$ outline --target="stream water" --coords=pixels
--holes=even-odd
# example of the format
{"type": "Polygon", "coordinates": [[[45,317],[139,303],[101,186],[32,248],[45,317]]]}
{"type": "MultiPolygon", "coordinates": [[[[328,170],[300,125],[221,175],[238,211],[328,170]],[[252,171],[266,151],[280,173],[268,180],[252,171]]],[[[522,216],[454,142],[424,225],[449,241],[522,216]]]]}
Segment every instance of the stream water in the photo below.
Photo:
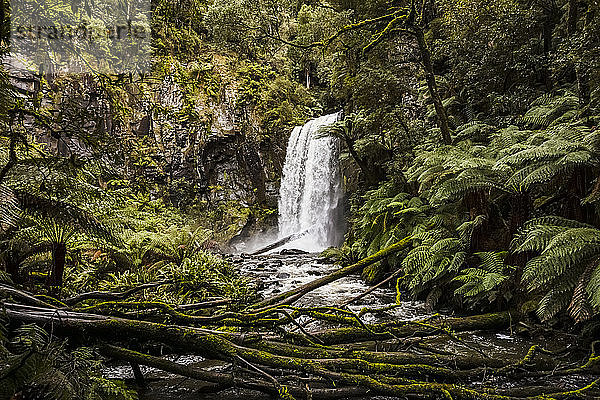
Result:
{"type": "MultiPolygon", "coordinates": [[[[297,254],[274,254],[262,256],[234,255],[228,257],[230,261],[237,265],[242,273],[254,281],[260,293],[266,297],[288,290],[325,275],[338,268],[338,266],[322,262],[316,254],[291,252],[297,254]]],[[[210,400],[219,399],[224,400],[244,398],[249,399],[268,399],[265,395],[243,391],[227,391],[218,395],[200,393],[205,384],[166,373],[155,369],[142,366],[142,371],[149,384],[139,392],[141,400],[210,400]]],[[[309,293],[296,304],[306,306],[339,305],[361,294],[369,288],[358,276],[350,276],[309,293]]],[[[411,320],[425,317],[429,315],[422,302],[405,301],[395,309],[379,313],[367,313],[361,319],[367,323],[391,319],[402,319],[411,320]]],[[[364,308],[377,309],[394,302],[395,297],[393,292],[386,288],[376,290],[348,307],[357,314],[364,308]]],[[[228,368],[228,364],[206,360],[200,356],[188,355],[179,356],[166,354],[165,358],[179,363],[209,370],[218,370],[228,368]]],[[[133,383],[133,372],[128,364],[115,364],[106,369],[107,377],[122,379],[133,383]]],[[[323,328],[320,324],[307,325],[307,330],[315,330],[323,328]]]]}

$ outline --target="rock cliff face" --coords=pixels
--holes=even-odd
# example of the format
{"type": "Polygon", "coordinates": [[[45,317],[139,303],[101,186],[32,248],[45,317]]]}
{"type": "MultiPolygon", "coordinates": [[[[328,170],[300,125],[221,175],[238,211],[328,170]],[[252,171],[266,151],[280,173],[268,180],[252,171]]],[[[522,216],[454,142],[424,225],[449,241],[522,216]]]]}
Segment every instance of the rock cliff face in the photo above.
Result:
{"type": "MultiPolygon", "coordinates": [[[[187,123],[178,121],[176,116],[189,111],[182,99],[184,91],[168,79],[163,82],[161,92],[168,92],[166,96],[160,96],[163,109],[168,111],[157,115],[154,130],[161,161],[165,163],[164,170],[166,181],[173,186],[182,185],[191,188],[187,201],[194,198],[206,201],[210,204],[216,204],[224,202],[235,202],[244,207],[254,206],[265,208],[275,208],[277,204],[278,189],[282,166],[285,159],[285,147],[291,128],[275,132],[275,139],[264,136],[260,125],[257,121],[251,107],[238,105],[238,84],[230,75],[228,83],[221,76],[221,94],[212,98],[204,98],[200,96],[194,100],[194,113],[203,116],[198,123],[187,123]]],[[[173,204],[187,200],[176,197],[181,194],[174,190],[171,194],[173,204]]]]}
{"type": "Polygon", "coordinates": [[[177,96],[170,97],[170,104],[163,105],[172,111],[163,115],[159,124],[160,139],[159,154],[165,166],[163,171],[171,202],[186,207],[203,203],[206,212],[217,212],[216,220],[221,221],[212,229],[222,232],[219,240],[235,245],[245,241],[249,237],[258,232],[270,229],[277,224],[277,206],[281,174],[285,158],[286,144],[292,128],[287,128],[265,135],[252,109],[238,104],[236,80],[225,83],[219,99],[201,99],[195,104],[196,112],[205,116],[199,127],[176,122],[173,117],[182,111],[185,107],[177,96]]]}
{"type": "Polygon", "coordinates": [[[302,92],[302,85],[287,80],[264,67],[248,66],[235,55],[210,53],[200,56],[197,61],[186,63],[170,59],[161,59],[150,77],[106,77],[87,75],[37,75],[22,71],[12,71],[16,86],[38,103],[32,105],[40,115],[57,115],[54,130],[50,132],[31,118],[30,129],[53,151],[67,156],[94,157],[95,153],[112,165],[118,173],[118,185],[127,185],[149,191],[152,197],[165,199],[180,209],[195,211],[209,221],[220,221],[211,228],[221,233],[218,239],[225,240],[241,233],[248,234],[259,227],[275,224],[278,192],[287,143],[293,125],[301,123],[311,110],[300,100],[284,98],[302,92]],[[267,113],[275,122],[265,123],[267,113]],[[282,112],[272,110],[283,103],[282,112]]]}

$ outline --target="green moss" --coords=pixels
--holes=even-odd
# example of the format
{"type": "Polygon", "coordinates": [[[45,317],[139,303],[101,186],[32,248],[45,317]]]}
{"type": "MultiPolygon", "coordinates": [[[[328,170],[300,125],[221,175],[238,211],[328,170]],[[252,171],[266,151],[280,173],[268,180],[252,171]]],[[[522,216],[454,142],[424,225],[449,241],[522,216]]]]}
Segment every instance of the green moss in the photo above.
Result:
{"type": "Polygon", "coordinates": [[[384,267],[383,263],[379,262],[366,267],[363,271],[361,276],[365,283],[370,284],[374,284],[381,280],[384,276],[386,272],[386,268],[384,267]]]}

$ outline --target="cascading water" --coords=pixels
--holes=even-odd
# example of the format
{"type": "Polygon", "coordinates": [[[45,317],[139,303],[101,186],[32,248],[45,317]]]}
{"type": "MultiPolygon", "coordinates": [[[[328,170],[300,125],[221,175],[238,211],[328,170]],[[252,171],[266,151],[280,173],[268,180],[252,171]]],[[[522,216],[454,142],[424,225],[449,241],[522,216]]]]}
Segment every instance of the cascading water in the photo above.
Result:
{"type": "Polygon", "coordinates": [[[295,127],[289,140],[280,191],[279,204],[279,236],[283,238],[296,234],[304,234],[299,238],[286,246],[308,251],[320,251],[328,247],[340,244],[343,233],[341,227],[343,216],[342,198],[343,193],[339,163],[340,144],[338,138],[331,136],[318,134],[319,129],[337,122],[341,114],[337,113],[312,120],[302,127],[295,127]]]}

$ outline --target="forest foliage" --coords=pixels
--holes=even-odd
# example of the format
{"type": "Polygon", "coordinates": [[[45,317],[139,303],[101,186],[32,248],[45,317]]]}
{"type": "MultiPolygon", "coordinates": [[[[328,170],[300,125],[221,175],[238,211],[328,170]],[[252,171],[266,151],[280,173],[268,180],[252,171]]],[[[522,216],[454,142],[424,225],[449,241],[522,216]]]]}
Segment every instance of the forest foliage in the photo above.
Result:
{"type": "MultiPolygon", "coordinates": [[[[380,269],[406,269],[405,286],[413,295],[425,295],[433,305],[448,284],[467,303],[523,301],[527,290],[540,297],[540,316],[549,317],[567,308],[577,318],[593,315],[598,305],[594,275],[596,260],[593,251],[582,260],[550,259],[554,242],[526,249],[517,242],[534,240],[536,232],[527,228],[542,216],[557,217],[596,227],[598,155],[597,129],[600,100],[598,85],[598,5],[595,1],[573,2],[497,0],[493,2],[465,1],[407,2],[391,5],[384,1],[357,2],[233,1],[217,2],[190,0],[176,3],[158,2],[151,21],[155,62],[150,78],[172,82],[181,92],[182,107],[175,113],[160,100],[151,79],[129,80],[104,74],[78,76],[42,75],[29,91],[15,85],[4,71],[1,100],[4,131],[2,185],[7,194],[3,213],[5,229],[11,233],[10,273],[48,250],[55,270],[86,240],[114,247],[132,246],[109,225],[120,211],[117,203],[156,194],[176,206],[202,194],[183,193],[185,182],[167,177],[167,188],[147,178],[149,170],[165,170],[156,154],[161,145],[151,131],[136,131],[142,108],[151,108],[157,129],[165,134],[173,123],[184,124],[192,141],[207,141],[211,104],[223,97],[225,80],[237,82],[237,106],[259,120],[264,129],[257,140],[273,141],[269,136],[299,123],[320,110],[344,108],[347,117],[328,131],[343,139],[347,160],[356,164],[359,181],[349,175],[353,220],[346,244],[354,257],[367,256],[404,237],[413,236],[413,249],[386,262],[380,269]],[[546,293],[529,278],[534,271],[569,285],[546,293]],[[85,154],[61,149],[61,140],[86,147],[85,154]],[[118,158],[110,163],[102,155],[112,147],[118,158]],[[42,134],[57,139],[57,146],[38,141],[42,134]],[[541,267],[542,256],[553,268],[541,267]]],[[[581,246],[594,246],[592,238],[581,237],[581,246]]],[[[367,271],[375,279],[383,272],[367,271]]],[[[572,231],[583,236],[594,231],[572,231]]],[[[103,4],[89,12],[101,12],[103,4]]],[[[61,277],[48,278],[59,284],[61,277]]]]}
{"type": "MultiPolygon", "coordinates": [[[[363,278],[373,284],[394,273],[397,299],[419,298],[432,307],[447,305],[467,311],[534,310],[541,321],[598,322],[600,308],[600,3],[596,0],[328,0],[156,0],[151,18],[137,21],[152,29],[150,69],[144,73],[118,74],[112,69],[120,65],[107,42],[99,47],[107,61],[97,69],[75,74],[37,70],[15,72],[7,62],[0,71],[0,266],[0,292],[16,287],[36,293],[35,301],[61,306],[78,304],[78,310],[157,318],[148,309],[162,311],[160,322],[190,319],[183,311],[216,301],[224,312],[236,312],[257,300],[255,288],[232,264],[213,252],[240,231],[239,220],[267,220],[273,213],[256,188],[256,202],[230,199],[222,186],[192,183],[202,175],[181,176],[172,172],[180,164],[195,164],[212,141],[227,138],[230,129],[274,160],[281,159],[290,129],[321,113],[344,110],[344,118],[321,133],[340,137],[348,203],[349,230],[343,247],[327,252],[349,265],[401,242],[402,250],[363,270],[363,278]],[[225,130],[214,110],[225,105],[241,125],[225,130]],[[100,290],[131,301],[118,303],[78,295],[100,290]],[[164,143],[177,142],[183,154],[173,154],[164,143]]],[[[0,395],[42,390],[55,398],[130,399],[136,396],[121,384],[101,377],[97,355],[83,346],[75,352],[33,324],[0,331],[0,395]]],[[[115,4],[110,0],[57,0],[55,11],[92,20],[115,4]]],[[[10,54],[10,1],[0,1],[0,53],[10,54]]],[[[58,52],[47,42],[49,58],[58,52]]]]}
{"type": "MultiPolygon", "coordinates": [[[[261,146],[280,150],[291,128],[322,112],[344,109],[345,118],[325,131],[342,139],[351,226],[339,257],[346,262],[369,256],[409,236],[410,247],[363,271],[363,277],[373,282],[402,269],[396,286],[399,295],[425,299],[432,307],[441,302],[473,310],[518,308],[533,301],[541,320],[567,316],[580,323],[600,314],[600,136],[600,6],[597,1],[503,0],[371,1],[165,0],[156,2],[149,25],[152,29],[152,70],[139,76],[94,71],[74,75],[36,71],[19,79],[6,67],[0,73],[0,258],[6,272],[1,279],[63,297],[90,290],[122,290],[153,282],[165,282],[165,288],[144,301],[189,304],[216,297],[230,299],[234,307],[254,298],[253,288],[231,265],[209,252],[235,228],[235,218],[256,211],[252,205],[206,202],[207,195],[220,187],[191,187],[185,179],[170,174],[172,162],[160,156],[164,137],[177,125],[186,131],[186,151],[207,145],[215,134],[213,108],[235,91],[234,107],[244,123],[245,134],[261,146]],[[177,108],[163,99],[177,96],[177,108]]],[[[60,2],[68,12],[100,12],[111,2],[60,2]]],[[[2,16],[4,31],[11,18],[7,1],[3,1],[2,16]]],[[[7,35],[2,36],[2,53],[10,52],[7,35]]],[[[259,209],[258,215],[270,214],[273,210],[259,209]]]]}

